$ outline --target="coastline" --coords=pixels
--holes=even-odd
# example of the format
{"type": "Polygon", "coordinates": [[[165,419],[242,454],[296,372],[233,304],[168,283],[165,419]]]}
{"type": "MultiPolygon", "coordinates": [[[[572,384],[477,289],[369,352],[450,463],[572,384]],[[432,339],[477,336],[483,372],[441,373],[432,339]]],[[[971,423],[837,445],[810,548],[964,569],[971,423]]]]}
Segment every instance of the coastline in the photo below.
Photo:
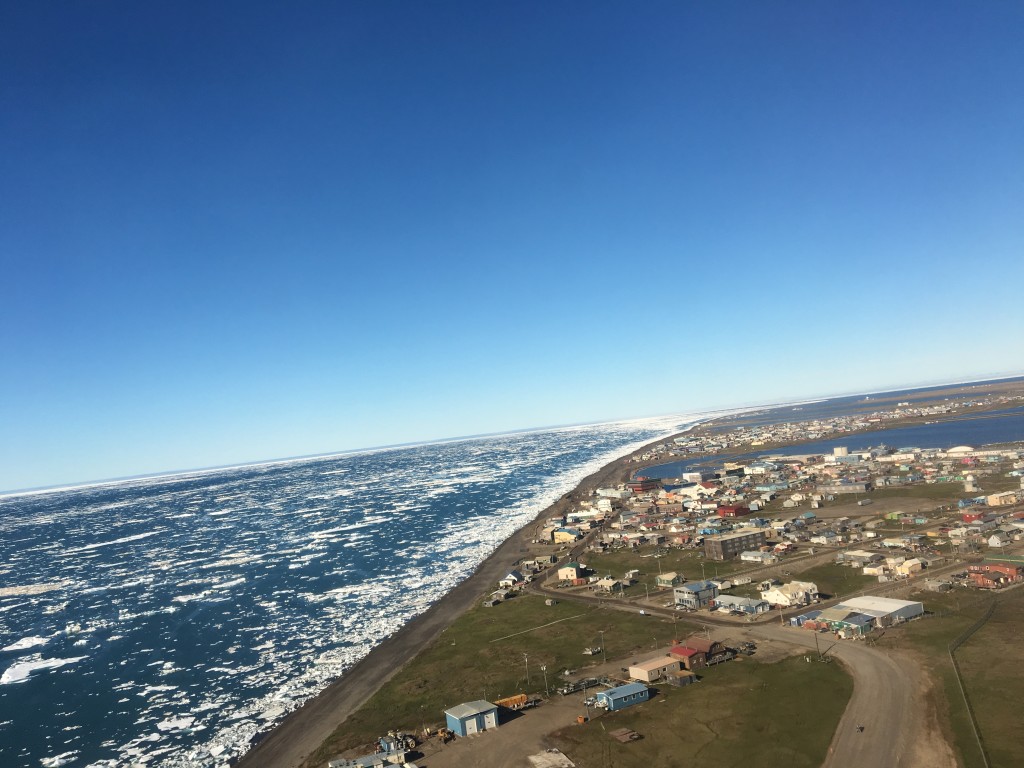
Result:
{"type": "MultiPolygon", "coordinates": [[[[402,669],[404,665],[435,639],[497,582],[520,557],[538,522],[561,511],[589,495],[597,487],[626,481],[635,465],[629,459],[678,435],[685,434],[685,430],[650,442],[615,459],[581,480],[575,488],[545,508],[505,540],[466,578],[421,614],[413,618],[379,644],[323,691],[286,716],[282,721],[258,737],[253,746],[234,763],[239,768],[297,768],[307,764],[316,751],[338,727],[402,669]]],[[[700,422],[705,427],[716,419],[700,422]]]]}

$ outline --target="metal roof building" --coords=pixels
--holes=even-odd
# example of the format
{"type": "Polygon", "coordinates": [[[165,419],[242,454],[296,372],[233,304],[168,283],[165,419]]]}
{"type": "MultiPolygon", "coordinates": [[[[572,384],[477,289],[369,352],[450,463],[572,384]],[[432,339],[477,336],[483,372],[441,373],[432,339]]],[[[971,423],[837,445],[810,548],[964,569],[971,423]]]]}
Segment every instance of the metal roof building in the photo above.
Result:
{"type": "Polygon", "coordinates": [[[874,617],[878,626],[883,627],[909,620],[924,614],[923,603],[875,596],[865,596],[846,599],[836,606],[853,610],[874,617]]]}
{"type": "Polygon", "coordinates": [[[471,735],[498,726],[498,710],[497,705],[481,700],[464,703],[445,711],[447,727],[459,736],[471,735]]]}
{"type": "Polygon", "coordinates": [[[596,693],[595,697],[598,701],[599,706],[603,706],[609,711],[617,711],[648,700],[650,693],[648,688],[640,683],[630,683],[596,693]]]}

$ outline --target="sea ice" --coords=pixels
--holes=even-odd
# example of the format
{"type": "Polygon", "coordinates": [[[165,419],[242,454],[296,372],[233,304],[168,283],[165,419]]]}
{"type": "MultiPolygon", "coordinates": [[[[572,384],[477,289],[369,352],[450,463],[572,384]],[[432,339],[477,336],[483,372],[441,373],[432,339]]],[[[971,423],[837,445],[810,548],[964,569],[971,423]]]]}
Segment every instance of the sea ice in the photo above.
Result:
{"type": "Polygon", "coordinates": [[[64,659],[54,659],[19,662],[12,665],[0,676],[0,685],[16,683],[25,681],[36,670],[57,668],[83,660],[88,657],[83,656],[64,659]]]}
{"type": "Polygon", "coordinates": [[[17,651],[44,645],[49,642],[49,638],[32,636],[21,639],[3,648],[0,648],[0,651],[17,651]]]}

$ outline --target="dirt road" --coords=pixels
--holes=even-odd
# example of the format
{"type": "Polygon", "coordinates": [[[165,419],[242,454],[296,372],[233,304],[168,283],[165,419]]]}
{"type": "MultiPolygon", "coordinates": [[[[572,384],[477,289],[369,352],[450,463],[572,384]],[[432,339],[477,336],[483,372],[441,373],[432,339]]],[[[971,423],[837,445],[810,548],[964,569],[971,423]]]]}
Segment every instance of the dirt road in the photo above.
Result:
{"type": "MultiPolygon", "coordinates": [[[[951,768],[957,764],[942,734],[926,716],[921,688],[927,684],[917,664],[908,658],[875,649],[857,641],[841,641],[833,645],[832,635],[819,635],[818,643],[822,650],[832,646],[829,653],[844,664],[854,678],[854,692],[838,726],[823,768],[860,768],[871,765],[899,768],[951,768]]],[[[749,636],[799,645],[808,649],[809,663],[818,663],[814,634],[809,631],[767,625],[749,629],[749,636]]]]}

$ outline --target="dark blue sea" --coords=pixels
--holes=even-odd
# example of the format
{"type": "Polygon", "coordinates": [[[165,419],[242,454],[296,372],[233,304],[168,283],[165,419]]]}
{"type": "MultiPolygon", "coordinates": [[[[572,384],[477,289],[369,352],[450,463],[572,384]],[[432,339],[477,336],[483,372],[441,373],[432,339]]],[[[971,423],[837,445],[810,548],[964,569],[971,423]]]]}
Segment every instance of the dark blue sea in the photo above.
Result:
{"type": "Polygon", "coordinates": [[[696,421],[687,416],[539,431],[324,458],[267,464],[0,498],[0,767],[218,766],[243,753],[251,738],[324,688],[377,644],[467,576],[506,537],[607,461],[696,421]]]}

